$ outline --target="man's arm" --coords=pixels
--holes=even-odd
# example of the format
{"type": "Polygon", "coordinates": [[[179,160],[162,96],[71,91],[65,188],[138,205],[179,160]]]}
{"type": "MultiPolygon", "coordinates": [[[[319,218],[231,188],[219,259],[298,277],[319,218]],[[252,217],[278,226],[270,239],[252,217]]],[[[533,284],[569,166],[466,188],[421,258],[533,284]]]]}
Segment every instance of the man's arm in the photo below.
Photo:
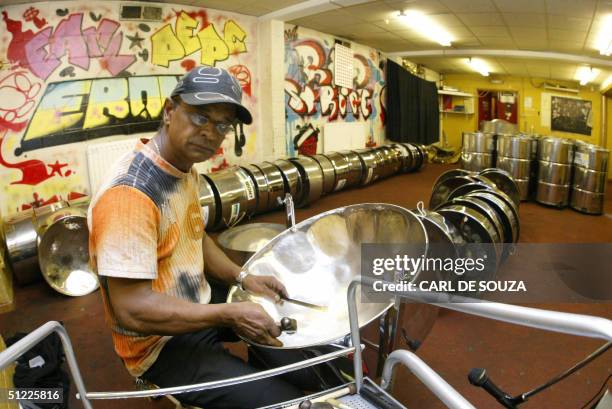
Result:
{"type": "Polygon", "coordinates": [[[229,285],[235,284],[241,269],[238,265],[233,262],[229,258],[216,244],[213,239],[206,235],[205,235],[202,241],[203,257],[204,255],[206,273],[218,280],[229,285]]]}
{"type": "Polygon", "coordinates": [[[152,290],[151,280],[147,280],[107,277],[109,296],[114,314],[120,325],[125,328],[142,334],[175,335],[196,331],[206,328],[218,326],[226,326],[234,328],[236,332],[248,338],[260,343],[278,346],[283,346],[275,337],[280,336],[280,329],[260,305],[249,302],[226,304],[197,304],[161,293],[152,290]]]}

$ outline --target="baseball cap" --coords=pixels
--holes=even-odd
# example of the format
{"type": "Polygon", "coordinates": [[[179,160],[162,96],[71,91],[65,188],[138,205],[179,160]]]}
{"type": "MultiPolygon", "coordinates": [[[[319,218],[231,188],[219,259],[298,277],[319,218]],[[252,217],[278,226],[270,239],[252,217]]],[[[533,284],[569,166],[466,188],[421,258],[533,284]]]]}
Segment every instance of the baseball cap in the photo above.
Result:
{"type": "Polygon", "coordinates": [[[183,102],[190,105],[203,105],[217,103],[229,103],[235,105],[238,119],[245,124],[252,124],[252,116],[246,107],[241,103],[242,97],[242,89],[237,79],[230,74],[225,69],[209,66],[200,66],[193,69],[181,78],[172,92],[170,97],[180,96],[183,102]]]}

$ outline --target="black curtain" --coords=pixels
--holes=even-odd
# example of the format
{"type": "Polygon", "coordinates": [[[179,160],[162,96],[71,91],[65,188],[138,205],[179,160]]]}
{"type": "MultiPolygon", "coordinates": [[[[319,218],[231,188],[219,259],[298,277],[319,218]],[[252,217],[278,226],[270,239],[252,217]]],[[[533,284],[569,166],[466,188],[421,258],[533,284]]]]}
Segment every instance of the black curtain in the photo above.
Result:
{"type": "Polygon", "coordinates": [[[428,145],[439,140],[439,113],[438,96],[436,84],[413,75],[402,67],[388,59],[386,67],[386,77],[387,97],[386,108],[387,112],[386,131],[386,139],[397,142],[410,142],[428,145]]]}

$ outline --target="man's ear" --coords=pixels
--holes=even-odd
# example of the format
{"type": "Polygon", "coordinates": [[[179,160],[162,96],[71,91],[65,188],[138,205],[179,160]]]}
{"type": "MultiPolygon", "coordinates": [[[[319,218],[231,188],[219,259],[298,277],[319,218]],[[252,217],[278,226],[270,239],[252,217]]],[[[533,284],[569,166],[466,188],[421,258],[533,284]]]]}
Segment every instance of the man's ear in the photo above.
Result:
{"type": "Polygon", "coordinates": [[[163,120],[166,125],[168,124],[172,117],[172,115],[175,109],[175,103],[170,98],[166,98],[163,109],[163,120]]]}

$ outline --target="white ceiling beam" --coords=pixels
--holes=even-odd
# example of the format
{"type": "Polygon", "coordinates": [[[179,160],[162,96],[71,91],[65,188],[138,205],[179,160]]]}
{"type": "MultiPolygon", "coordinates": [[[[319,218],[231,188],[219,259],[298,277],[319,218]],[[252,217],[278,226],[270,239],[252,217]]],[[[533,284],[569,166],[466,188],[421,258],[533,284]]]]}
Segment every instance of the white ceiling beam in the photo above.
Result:
{"type": "Polygon", "coordinates": [[[258,17],[259,20],[272,20],[289,21],[317,14],[325,11],[336,10],[341,8],[370,2],[372,0],[310,0],[280,9],[258,17]]]}
{"type": "Polygon", "coordinates": [[[582,55],[568,54],[564,53],[518,50],[510,50],[470,49],[454,49],[450,50],[435,50],[407,51],[387,53],[391,57],[438,57],[451,56],[455,57],[466,56],[482,56],[511,58],[534,59],[553,60],[570,62],[580,64],[588,64],[592,66],[608,67],[612,67],[612,59],[604,59],[589,57],[582,55]]]}

